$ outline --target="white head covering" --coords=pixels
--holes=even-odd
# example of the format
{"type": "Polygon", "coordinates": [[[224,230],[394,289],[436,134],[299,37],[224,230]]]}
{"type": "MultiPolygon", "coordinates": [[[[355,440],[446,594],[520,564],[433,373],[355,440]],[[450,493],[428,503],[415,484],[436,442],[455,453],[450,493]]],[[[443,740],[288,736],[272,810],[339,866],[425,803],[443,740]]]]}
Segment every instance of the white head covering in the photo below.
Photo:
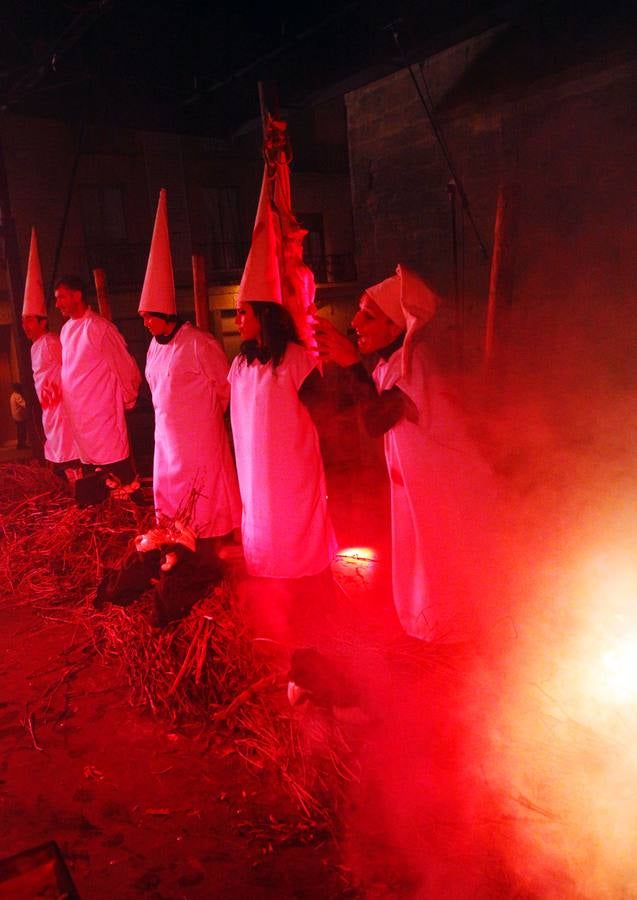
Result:
{"type": "Polygon", "coordinates": [[[434,315],[438,304],[439,298],[420,276],[398,263],[395,275],[369,288],[365,291],[387,316],[406,333],[403,349],[403,374],[408,375],[410,370],[413,339],[434,315]]]}
{"type": "Polygon", "coordinates": [[[158,312],[172,316],[176,315],[176,305],[174,279],[169,237],[166,197],[166,190],[162,188],[160,192],[150,249],[146,272],[138,310],[140,312],[158,312]]]}
{"type": "Polygon", "coordinates": [[[251,245],[242,276],[237,297],[237,305],[243,301],[257,302],[266,301],[282,303],[282,291],[279,264],[280,230],[278,235],[270,197],[271,179],[266,165],[264,173],[252,237],[251,245]]]}
{"type": "Polygon", "coordinates": [[[28,316],[47,317],[47,313],[41,268],[39,256],[36,229],[32,226],[27,271],[24,294],[22,316],[28,316]]]}

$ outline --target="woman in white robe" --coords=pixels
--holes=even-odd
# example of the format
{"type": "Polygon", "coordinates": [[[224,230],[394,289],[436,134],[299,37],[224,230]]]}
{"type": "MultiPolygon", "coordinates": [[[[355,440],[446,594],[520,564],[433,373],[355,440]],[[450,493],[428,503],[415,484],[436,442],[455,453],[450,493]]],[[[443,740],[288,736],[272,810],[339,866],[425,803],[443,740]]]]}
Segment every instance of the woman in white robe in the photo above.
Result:
{"type": "Polygon", "coordinates": [[[247,570],[250,575],[273,578],[292,579],[317,575],[326,570],[336,551],[336,541],[327,509],[326,485],[317,432],[309,413],[298,394],[316,366],[316,361],[300,344],[290,316],[280,304],[267,301],[241,301],[237,310],[237,323],[244,342],[230,369],[231,415],[241,496],[243,503],[242,536],[247,570]]]}

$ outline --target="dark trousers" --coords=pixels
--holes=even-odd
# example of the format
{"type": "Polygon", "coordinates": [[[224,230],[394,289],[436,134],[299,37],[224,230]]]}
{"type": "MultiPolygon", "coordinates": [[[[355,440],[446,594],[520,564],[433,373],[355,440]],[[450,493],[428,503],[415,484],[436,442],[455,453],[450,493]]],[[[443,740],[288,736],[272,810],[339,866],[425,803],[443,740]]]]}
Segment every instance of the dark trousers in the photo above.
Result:
{"type": "Polygon", "coordinates": [[[17,449],[23,449],[27,447],[27,421],[16,421],[17,437],[17,449]]]}
{"type": "Polygon", "coordinates": [[[134,480],[136,473],[130,457],[126,459],[98,466],[90,464],[81,464],[85,475],[91,474],[98,469],[108,474],[112,474],[120,480],[122,484],[128,484],[134,480]]]}

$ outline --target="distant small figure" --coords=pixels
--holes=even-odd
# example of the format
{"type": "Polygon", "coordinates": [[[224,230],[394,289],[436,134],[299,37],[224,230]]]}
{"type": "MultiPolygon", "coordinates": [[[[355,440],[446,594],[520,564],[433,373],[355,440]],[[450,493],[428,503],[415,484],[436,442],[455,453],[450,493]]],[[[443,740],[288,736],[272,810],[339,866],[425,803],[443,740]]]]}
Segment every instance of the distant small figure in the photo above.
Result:
{"type": "Polygon", "coordinates": [[[26,400],[23,393],[23,389],[21,383],[13,383],[10,398],[10,403],[11,415],[16,425],[17,433],[17,449],[25,449],[27,446],[27,423],[28,413],[26,400]]]}

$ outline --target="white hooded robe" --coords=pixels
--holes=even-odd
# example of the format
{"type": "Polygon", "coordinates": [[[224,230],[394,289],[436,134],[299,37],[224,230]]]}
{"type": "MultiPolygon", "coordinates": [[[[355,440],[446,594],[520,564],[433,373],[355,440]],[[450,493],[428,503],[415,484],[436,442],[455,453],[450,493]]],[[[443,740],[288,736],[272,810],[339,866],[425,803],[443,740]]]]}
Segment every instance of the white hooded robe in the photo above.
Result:
{"type": "Polygon", "coordinates": [[[79,454],[75,444],[72,428],[62,400],[61,383],[62,347],[58,336],[50,332],[46,332],[33,342],[31,349],[32,368],[35,388],[42,410],[42,424],[45,436],[44,455],[47,460],[54,463],[61,463],[76,460],[79,454]]]}
{"type": "Polygon", "coordinates": [[[308,411],[299,398],[298,390],[317,363],[301,345],[289,343],[280,364],[273,370],[272,361],[262,364],[256,359],[250,364],[240,356],[234,359],[229,376],[231,387],[231,416],[243,509],[242,528],[243,546],[248,573],[256,576],[276,578],[297,578],[318,574],[328,567],[336,551],[336,541],[327,509],[326,485],[317,431],[308,411]]]}
{"type": "Polygon", "coordinates": [[[151,390],[155,415],[155,441],[153,482],[156,513],[172,518],[185,518],[198,537],[204,538],[224,535],[240,525],[241,505],[235,469],[223,417],[229,401],[228,362],[218,342],[209,334],[185,322],[168,342],[162,344],[153,338],[149,347],[145,374],[151,390]]]}
{"type": "Polygon", "coordinates": [[[135,405],[142,377],[135,361],[128,351],[124,339],[114,324],[88,308],[82,317],[69,319],[63,326],[60,335],[62,346],[62,394],[64,406],[70,420],[81,461],[86,464],[105,465],[126,459],[129,455],[129,443],[124,411],[135,405]]]}
{"type": "Polygon", "coordinates": [[[430,640],[462,640],[477,634],[482,616],[479,587],[483,558],[480,548],[487,539],[494,492],[491,472],[468,437],[458,412],[454,407],[445,384],[437,372],[422,341],[415,341],[413,347],[410,376],[402,376],[402,347],[377,365],[372,375],[379,392],[397,387],[412,400],[418,410],[418,423],[403,418],[384,434],[385,454],[391,488],[392,574],[394,601],[400,622],[407,633],[418,638],[430,640]]]}

